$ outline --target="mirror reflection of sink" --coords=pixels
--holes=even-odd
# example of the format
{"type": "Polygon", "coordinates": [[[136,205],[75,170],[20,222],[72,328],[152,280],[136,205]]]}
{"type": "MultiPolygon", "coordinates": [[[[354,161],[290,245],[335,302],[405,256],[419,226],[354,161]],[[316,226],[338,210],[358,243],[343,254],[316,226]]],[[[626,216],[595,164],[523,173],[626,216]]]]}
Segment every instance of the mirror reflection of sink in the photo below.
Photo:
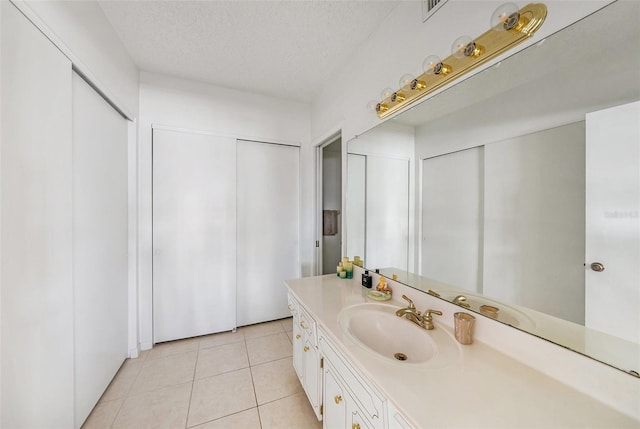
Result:
{"type": "Polygon", "coordinates": [[[471,310],[509,325],[523,329],[533,329],[536,323],[527,315],[523,312],[501,302],[494,301],[488,298],[461,291],[459,294],[446,293],[442,293],[440,298],[453,302],[457,296],[463,296],[467,299],[463,302],[469,304],[469,308],[461,306],[461,308],[471,310]],[[493,308],[497,309],[497,313],[484,310],[483,306],[490,309],[493,308]]]}
{"type": "Polygon", "coordinates": [[[459,355],[459,347],[454,338],[437,323],[435,329],[428,331],[403,318],[398,317],[395,313],[400,307],[386,304],[370,303],[349,306],[342,310],[338,317],[338,323],[345,335],[359,345],[386,359],[404,364],[418,364],[441,367],[456,360],[459,355]]]}

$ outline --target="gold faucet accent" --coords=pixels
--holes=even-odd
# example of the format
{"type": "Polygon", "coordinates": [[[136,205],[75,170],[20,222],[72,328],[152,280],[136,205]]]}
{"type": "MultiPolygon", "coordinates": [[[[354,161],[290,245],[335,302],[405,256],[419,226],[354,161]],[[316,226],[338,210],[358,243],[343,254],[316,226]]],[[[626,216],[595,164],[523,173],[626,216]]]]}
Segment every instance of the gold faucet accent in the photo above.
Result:
{"type": "Polygon", "coordinates": [[[408,301],[408,307],[399,309],[395,312],[398,317],[404,317],[421,327],[427,330],[433,330],[434,328],[433,319],[432,315],[434,314],[442,316],[442,311],[432,310],[427,310],[423,313],[417,310],[412,300],[407,297],[406,295],[402,295],[402,298],[408,301]]]}
{"type": "Polygon", "coordinates": [[[463,295],[457,295],[452,301],[452,303],[466,308],[470,308],[470,304],[469,304],[466,302],[467,298],[463,295]]]}

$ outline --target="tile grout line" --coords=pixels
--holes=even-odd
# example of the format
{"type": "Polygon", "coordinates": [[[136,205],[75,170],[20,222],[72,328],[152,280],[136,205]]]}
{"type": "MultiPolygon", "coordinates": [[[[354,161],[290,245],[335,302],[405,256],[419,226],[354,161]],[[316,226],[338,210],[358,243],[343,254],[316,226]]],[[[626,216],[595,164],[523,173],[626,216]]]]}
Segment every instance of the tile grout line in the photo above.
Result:
{"type": "MultiPolygon", "coordinates": [[[[113,424],[114,425],[125,402],[129,397],[129,395],[145,364],[143,363],[133,379],[131,386],[127,390],[127,391],[122,398],[115,398],[118,399],[123,399],[119,406],[109,426],[109,429],[113,428],[113,424]]],[[[122,368],[127,362],[132,360],[128,357],[121,367],[122,368]]],[[[140,362],[142,362],[146,362],[146,358],[149,356],[145,356],[145,359],[140,362]]],[[[115,376],[112,381],[112,383],[115,379],[115,376]]],[[[105,392],[106,394],[106,389],[105,392]]]]}
{"type": "Polygon", "coordinates": [[[196,355],[196,359],[193,371],[192,381],[192,385],[191,389],[187,408],[187,412],[185,420],[185,429],[188,427],[188,424],[191,406],[191,402],[193,398],[193,393],[195,386],[195,377],[197,369],[200,351],[200,341],[199,339],[197,346],[196,355]]]}
{"type": "Polygon", "coordinates": [[[262,422],[258,401],[254,378],[251,361],[250,359],[249,352],[247,345],[247,339],[248,338],[244,337],[245,343],[245,351],[249,365],[250,375],[251,375],[251,379],[256,407],[256,413],[257,411],[259,421],[260,429],[262,429],[262,422]]]}

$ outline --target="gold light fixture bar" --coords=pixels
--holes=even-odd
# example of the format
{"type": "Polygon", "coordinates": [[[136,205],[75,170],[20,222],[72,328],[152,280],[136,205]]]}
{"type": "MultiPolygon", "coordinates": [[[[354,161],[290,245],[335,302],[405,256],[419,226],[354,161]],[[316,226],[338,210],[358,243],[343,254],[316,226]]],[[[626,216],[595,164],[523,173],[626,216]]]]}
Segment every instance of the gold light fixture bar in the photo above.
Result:
{"type": "Polygon", "coordinates": [[[380,102],[376,107],[376,112],[380,120],[406,107],[493,58],[521,43],[535,33],[546,19],[547,9],[543,3],[527,4],[518,11],[520,15],[518,24],[512,29],[504,31],[498,31],[495,27],[485,32],[474,40],[475,44],[482,49],[469,56],[464,56],[460,58],[451,55],[441,61],[444,66],[450,68],[443,73],[435,74],[426,72],[417,77],[413,82],[403,86],[394,93],[380,102]]]}

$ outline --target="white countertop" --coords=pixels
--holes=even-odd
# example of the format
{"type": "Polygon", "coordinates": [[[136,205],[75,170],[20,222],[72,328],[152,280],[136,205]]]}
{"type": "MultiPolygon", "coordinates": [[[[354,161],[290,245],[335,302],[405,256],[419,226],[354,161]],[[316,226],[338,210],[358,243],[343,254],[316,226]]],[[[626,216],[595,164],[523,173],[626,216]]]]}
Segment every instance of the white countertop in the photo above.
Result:
{"type": "MultiPolygon", "coordinates": [[[[285,281],[291,292],[312,316],[340,350],[361,372],[416,428],[479,427],[533,427],[540,428],[597,427],[616,428],[640,426],[639,422],[563,384],[476,340],[471,346],[460,346],[459,358],[443,367],[408,365],[379,357],[350,339],[338,326],[338,315],[343,308],[365,302],[377,302],[366,297],[367,290],[360,285],[360,279],[344,280],[332,275],[285,281]]],[[[404,308],[405,301],[399,302],[400,294],[394,292],[394,300],[386,302],[404,308]]],[[[435,320],[437,329],[447,330],[452,335],[451,327],[435,320]]],[[[407,335],[411,335],[410,329],[422,330],[417,325],[407,324],[407,335]]],[[[449,311],[442,316],[452,318],[449,311]]]]}

